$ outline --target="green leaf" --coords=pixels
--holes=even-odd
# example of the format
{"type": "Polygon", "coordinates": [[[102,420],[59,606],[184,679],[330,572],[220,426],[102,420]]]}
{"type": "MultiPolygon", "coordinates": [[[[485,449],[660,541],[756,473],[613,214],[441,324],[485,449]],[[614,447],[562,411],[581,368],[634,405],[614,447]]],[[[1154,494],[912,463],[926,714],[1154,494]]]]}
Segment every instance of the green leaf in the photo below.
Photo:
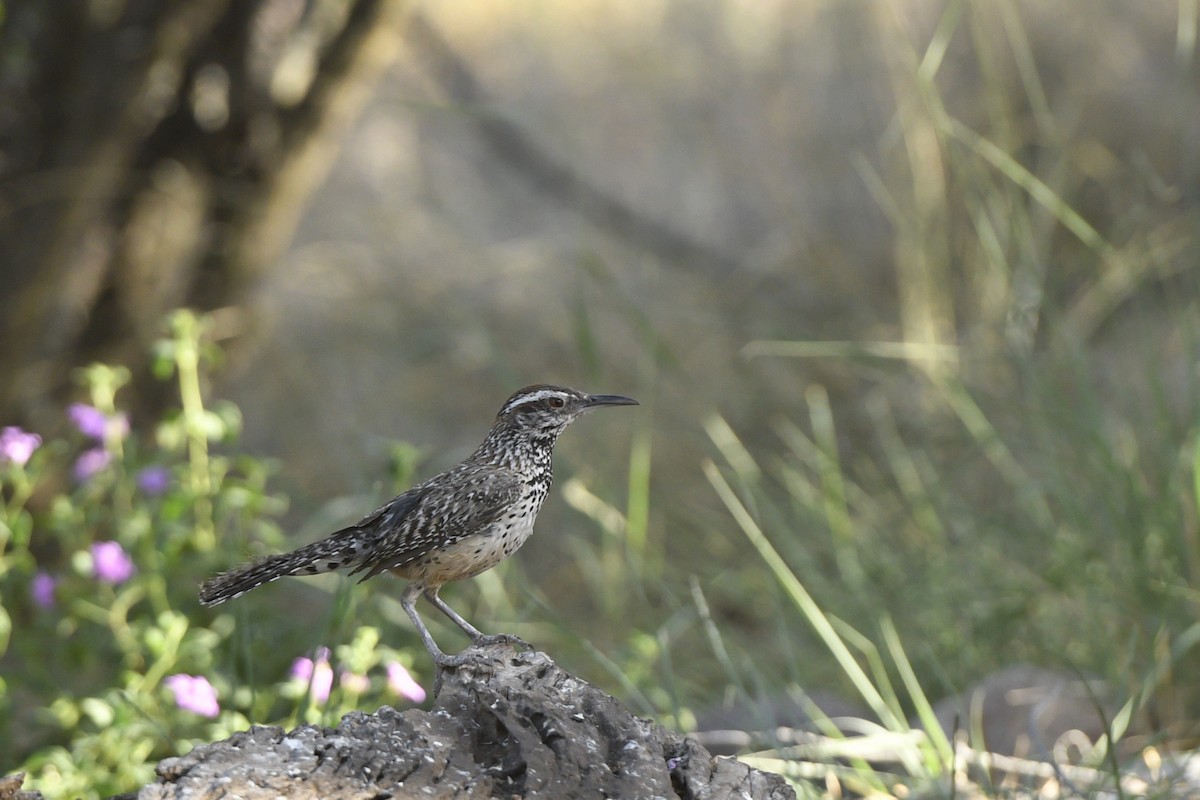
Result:
{"type": "Polygon", "coordinates": [[[175,343],[170,340],[159,340],[153,348],[153,357],[151,366],[154,376],[159,380],[164,381],[170,378],[174,370],[175,362],[175,343]]]}
{"type": "Polygon", "coordinates": [[[208,441],[219,441],[225,438],[228,429],[224,419],[220,416],[212,411],[206,409],[198,416],[199,430],[208,441]]]}
{"type": "Polygon", "coordinates": [[[84,698],[80,703],[80,710],[100,728],[106,728],[112,724],[114,717],[113,709],[108,703],[97,698],[84,698]]]}
{"type": "Polygon", "coordinates": [[[241,434],[243,423],[242,413],[236,404],[227,400],[218,400],[211,404],[212,412],[222,421],[224,428],[224,437],[228,439],[234,439],[241,434]]]}
{"type": "Polygon", "coordinates": [[[156,441],[159,447],[166,451],[176,452],[182,449],[186,440],[186,435],[181,417],[175,416],[164,419],[156,429],[156,441]]]}

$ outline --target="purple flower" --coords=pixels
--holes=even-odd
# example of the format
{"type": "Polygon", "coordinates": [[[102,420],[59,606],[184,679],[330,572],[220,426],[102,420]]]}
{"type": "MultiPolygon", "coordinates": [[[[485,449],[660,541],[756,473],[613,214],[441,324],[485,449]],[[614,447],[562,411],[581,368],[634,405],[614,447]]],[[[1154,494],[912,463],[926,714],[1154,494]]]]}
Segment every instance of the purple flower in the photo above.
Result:
{"type": "Polygon", "coordinates": [[[83,483],[108,466],[112,458],[111,454],[103,448],[93,448],[84,452],[77,458],[72,472],[77,482],[83,483]]]}
{"type": "Polygon", "coordinates": [[[170,472],[163,466],[151,466],[139,471],[137,478],[137,485],[146,495],[159,495],[166,491],[170,483],[170,472]]]}
{"type": "Polygon", "coordinates": [[[44,609],[52,608],[55,603],[55,590],[59,579],[40,569],[36,574],[31,585],[30,593],[35,604],[44,609]]]}
{"type": "Polygon", "coordinates": [[[388,685],[393,692],[415,703],[422,703],[426,698],[426,692],[414,679],[405,667],[397,661],[387,663],[388,685]]]}
{"type": "Polygon", "coordinates": [[[135,572],[134,564],[118,542],[112,541],[93,542],[91,549],[94,575],[100,581],[111,584],[119,584],[129,579],[135,572]]]}
{"type": "Polygon", "coordinates": [[[100,441],[105,437],[108,427],[108,417],[100,410],[92,406],[81,403],[73,403],[68,408],[67,414],[78,430],[86,436],[100,441]]]}
{"type": "Polygon", "coordinates": [[[25,465],[43,440],[39,435],[26,432],[19,427],[12,426],[4,428],[0,435],[0,461],[7,461],[19,466],[25,465]]]}
{"type": "Polygon", "coordinates": [[[220,709],[215,688],[211,684],[205,677],[185,674],[175,674],[165,678],[164,683],[172,692],[177,706],[182,709],[209,718],[215,718],[219,713],[220,709]]]}
{"type": "Polygon", "coordinates": [[[68,408],[68,415],[79,431],[88,437],[101,442],[110,435],[123,439],[129,432],[129,422],[126,414],[120,413],[110,416],[95,407],[81,403],[73,403],[68,408]]]}
{"type": "Polygon", "coordinates": [[[319,647],[316,652],[317,657],[315,661],[306,657],[301,657],[294,660],[290,673],[293,678],[309,684],[312,698],[318,703],[324,703],[328,698],[332,687],[333,677],[333,671],[328,659],[331,651],[325,647],[319,647]]]}

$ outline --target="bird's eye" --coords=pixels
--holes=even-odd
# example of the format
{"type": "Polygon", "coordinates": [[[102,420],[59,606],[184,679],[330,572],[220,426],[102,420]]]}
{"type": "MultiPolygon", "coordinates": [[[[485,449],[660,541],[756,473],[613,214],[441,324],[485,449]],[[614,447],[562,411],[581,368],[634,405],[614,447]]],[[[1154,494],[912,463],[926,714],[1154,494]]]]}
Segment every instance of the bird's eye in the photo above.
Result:
{"type": "Polygon", "coordinates": [[[553,397],[549,399],[549,404],[552,408],[559,409],[563,408],[565,404],[565,400],[560,397],[553,397]]]}

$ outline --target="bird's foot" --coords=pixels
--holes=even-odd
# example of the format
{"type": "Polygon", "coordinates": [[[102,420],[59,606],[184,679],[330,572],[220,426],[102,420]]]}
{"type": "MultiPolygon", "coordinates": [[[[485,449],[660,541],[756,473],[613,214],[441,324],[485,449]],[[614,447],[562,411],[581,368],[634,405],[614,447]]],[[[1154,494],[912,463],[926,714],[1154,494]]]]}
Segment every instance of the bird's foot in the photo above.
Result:
{"type": "Polygon", "coordinates": [[[433,656],[435,665],[440,669],[454,669],[468,665],[477,666],[496,660],[494,655],[480,652],[479,648],[497,644],[519,644],[528,648],[531,646],[516,637],[501,634],[492,636],[483,636],[474,640],[469,648],[455,655],[449,655],[439,652],[433,656]]]}
{"type": "Polygon", "coordinates": [[[480,635],[472,640],[472,647],[485,647],[497,644],[508,644],[523,648],[527,650],[534,650],[533,646],[519,637],[511,634],[502,634],[480,635]]]}
{"type": "Polygon", "coordinates": [[[453,656],[442,653],[434,656],[435,665],[440,669],[455,669],[463,666],[469,663],[474,663],[480,661],[480,654],[474,652],[469,649],[453,656]]]}
{"type": "Polygon", "coordinates": [[[438,670],[455,669],[468,665],[480,665],[490,660],[495,660],[492,656],[479,652],[479,648],[500,644],[509,644],[532,651],[534,647],[517,636],[509,634],[500,634],[488,635],[484,634],[474,638],[469,648],[455,655],[449,655],[439,650],[435,652],[431,651],[431,655],[438,670]]]}

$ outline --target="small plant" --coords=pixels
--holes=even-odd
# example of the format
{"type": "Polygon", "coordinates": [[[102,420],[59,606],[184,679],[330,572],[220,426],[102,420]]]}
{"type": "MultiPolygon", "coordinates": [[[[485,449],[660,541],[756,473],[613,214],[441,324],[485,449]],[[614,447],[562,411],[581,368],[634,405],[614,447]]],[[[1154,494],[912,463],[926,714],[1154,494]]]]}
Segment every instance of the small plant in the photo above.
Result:
{"type": "Polygon", "coordinates": [[[229,613],[213,614],[200,608],[194,592],[204,578],[239,561],[245,552],[280,547],[283,538],[275,521],[287,504],[268,489],[271,464],[233,451],[242,421],[235,405],[204,402],[203,379],[221,355],[209,340],[207,319],[182,311],[170,317],[170,334],[157,348],[156,374],[179,385],[181,404],[154,425],[133,420],[122,410],[121,393],[132,377],[124,368],[95,365],[80,372],[86,396],[66,409],[66,433],[51,438],[10,426],[0,431],[0,749],[0,774],[19,769],[29,773],[31,787],[53,797],[100,797],[131,790],[153,779],[154,762],[257,723],[324,722],[355,708],[404,700],[421,703],[425,694],[407,670],[408,656],[379,645],[379,629],[369,624],[347,630],[350,641],[327,648],[297,639],[252,656],[257,670],[252,680],[229,654],[247,650],[229,613]]]}

